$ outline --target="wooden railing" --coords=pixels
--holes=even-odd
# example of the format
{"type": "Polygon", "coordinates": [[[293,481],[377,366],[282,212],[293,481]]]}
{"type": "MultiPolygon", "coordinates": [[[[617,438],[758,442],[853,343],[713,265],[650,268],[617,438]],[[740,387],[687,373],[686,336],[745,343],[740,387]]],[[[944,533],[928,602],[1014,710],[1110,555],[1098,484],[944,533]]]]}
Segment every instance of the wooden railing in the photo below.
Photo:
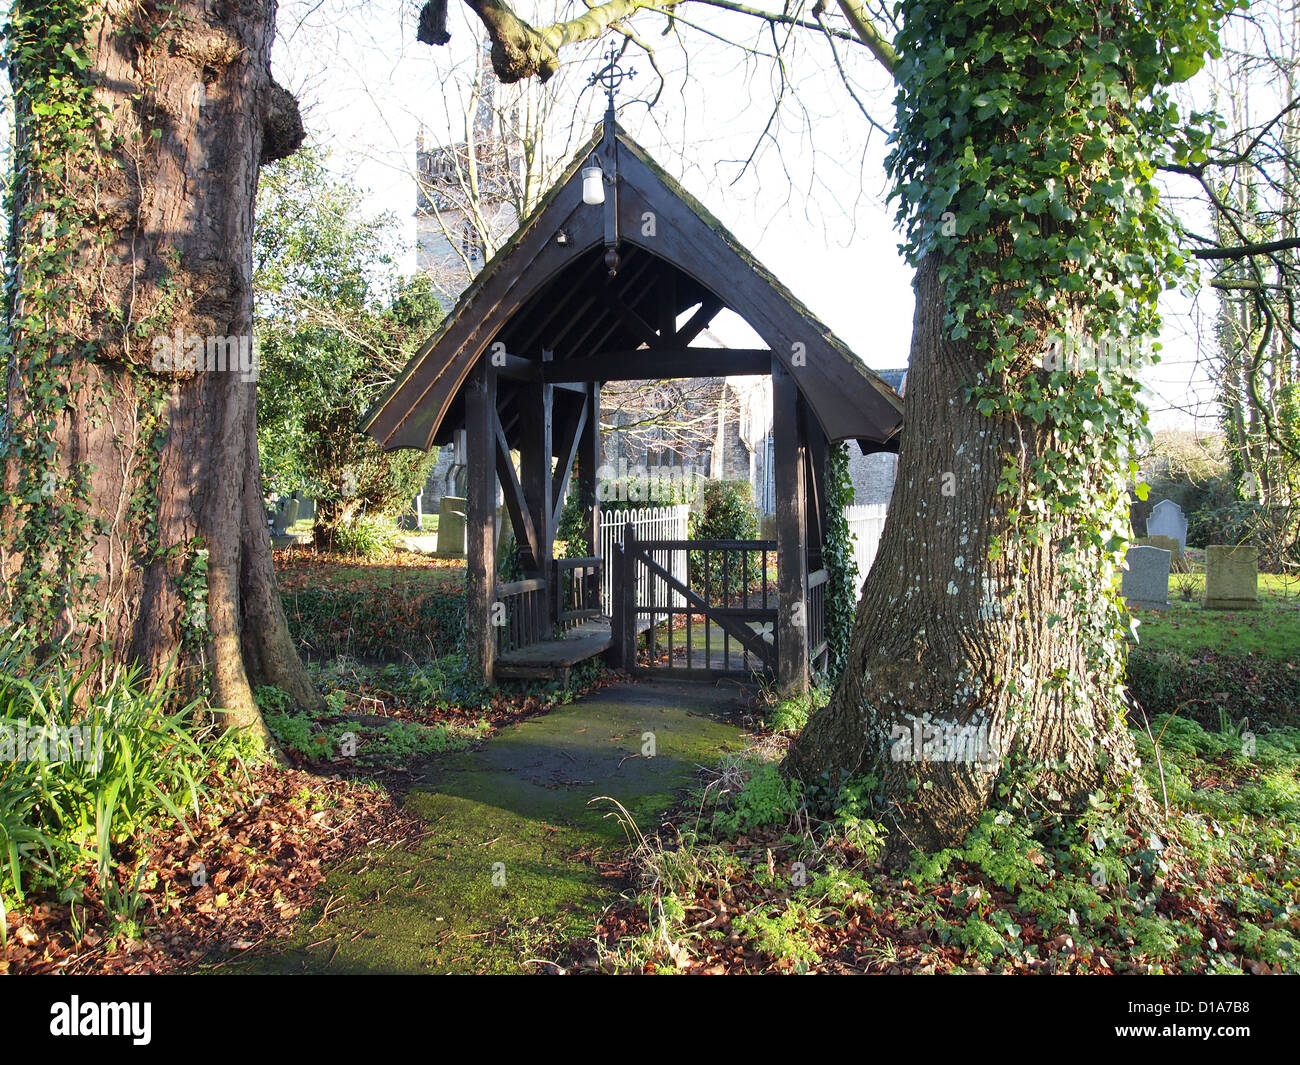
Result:
{"type": "Polygon", "coordinates": [[[497,651],[503,653],[520,649],[550,638],[553,633],[553,622],[549,607],[547,583],[544,579],[539,578],[497,585],[496,599],[503,614],[492,619],[497,626],[497,651]]]}
{"type": "Polygon", "coordinates": [[[554,586],[556,590],[555,623],[563,630],[568,630],[584,621],[600,617],[603,612],[602,602],[603,560],[599,557],[554,560],[554,586]]]}
{"type": "Polygon", "coordinates": [[[809,657],[809,662],[816,667],[827,649],[827,640],[825,634],[825,594],[828,577],[827,570],[823,568],[808,574],[807,616],[809,657]]]}
{"type": "Polygon", "coordinates": [[[707,600],[723,608],[760,609],[775,609],[777,598],[777,545],[775,540],[717,540],[690,540],[688,579],[691,588],[707,600]]]}

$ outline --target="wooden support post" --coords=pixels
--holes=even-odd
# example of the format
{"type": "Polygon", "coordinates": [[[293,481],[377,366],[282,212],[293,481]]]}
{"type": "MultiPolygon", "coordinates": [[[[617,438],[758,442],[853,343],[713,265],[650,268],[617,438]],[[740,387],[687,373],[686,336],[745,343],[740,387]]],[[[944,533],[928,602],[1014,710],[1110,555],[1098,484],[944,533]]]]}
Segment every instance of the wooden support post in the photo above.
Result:
{"type": "Polygon", "coordinates": [[[553,388],[550,384],[538,383],[528,387],[528,391],[519,397],[520,409],[518,447],[520,458],[520,483],[536,536],[536,557],[525,561],[525,570],[528,578],[547,578],[550,567],[555,524],[553,519],[552,466],[553,451],[552,428],[552,408],[553,388]]]}
{"type": "Polygon", "coordinates": [[[497,485],[495,455],[496,401],[496,375],[487,358],[481,358],[470,378],[466,391],[467,506],[466,511],[466,643],[471,664],[486,682],[492,682],[497,637],[496,582],[496,503],[497,485]]]}
{"type": "Polygon", "coordinates": [[[799,430],[799,392],[794,379],[774,354],[772,361],[774,460],[776,504],[778,583],[777,641],[778,645],[777,685],[780,695],[794,695],[806,691],[808,686],[808,634],[805,451],[799,430]]]}
{"type": "Polygon", "coordinates": [[[801,402],[800,421],[806,446],[807,494],[806,522],[809,572],[822,568],[823,548],[829,514],[829,465],[831,445],[806,403],[801,402]]]}
{"type": "Polygon", "coordinates": [[[637,567],[633,552],[636,541],[635,526],[629,522],[624,525],[621,579],[618,583],[619,603],[617,608],[622,614],[620,631],[621,643],[621,666],[628,673],[634,672],[636,665],[637,628],[636,601],[636,581],[637,567]]]}
{"type": "Polygon", "coordinates": [[[623,615],[621,607],[621,595],[624,567],[624,552],[621,544],[613,542],[610,557],[604,561],[611,573],[611,602],[603,604],[603,609],[610,616],[611,636],[611,646],[604,656],[607,663],[614,668],[623,668],[623,639],[622,635],[623,615]]]}
{"type": "MultiPolygon", "coordinates": [[[[586,525],[590,540],[590,555],[595,557],[600,551],[599,510],[599,501],[597,497],[597,471],[600,461],[600,382],[591,382],[586,396],[587,412],[579,447],[578,465],[580,498],[583,510],[587,517],[586,525]]],[[[602,604],[607,611],[611,604],[602,604]]]]}

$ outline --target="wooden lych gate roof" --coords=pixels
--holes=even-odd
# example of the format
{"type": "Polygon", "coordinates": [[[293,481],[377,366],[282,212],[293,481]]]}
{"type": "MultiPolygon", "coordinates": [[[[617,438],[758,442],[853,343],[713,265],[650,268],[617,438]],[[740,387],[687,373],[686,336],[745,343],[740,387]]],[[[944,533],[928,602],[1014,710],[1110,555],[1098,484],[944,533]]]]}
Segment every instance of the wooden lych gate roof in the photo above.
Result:
{"type": "Polygon", "coordinates": [[[552,382],[557,419],[584,400],[577,382],[769,373],[774,353],[790,373],[827,440],[857,440],[864,452],[896,450],[902,419],[902,399],[778,281],[710,214],[617,125],[619,267],[611,278],[605,264],[605,206],[583,204],[581,170],[594,150],[608,151],[601,126],[510,241],[485,265],[432,338],[413,356],[399,380],[367,415],[362,428],[385,448],[426,448],[447,441],[464,423],[463,385],[479,358],[497,353],[499,406],[507,436],[512,436],[509,413],[515,391],[552,382]],[[721,349],[690,346],[724,307],[742,317],[768,349],[721,349]]]}

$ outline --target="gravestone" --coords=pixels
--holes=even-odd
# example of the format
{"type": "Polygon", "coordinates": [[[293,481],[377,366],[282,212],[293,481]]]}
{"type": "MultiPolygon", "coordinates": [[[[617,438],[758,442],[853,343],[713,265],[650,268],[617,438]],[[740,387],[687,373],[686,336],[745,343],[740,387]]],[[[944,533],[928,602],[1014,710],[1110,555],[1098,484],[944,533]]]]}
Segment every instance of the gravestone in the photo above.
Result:
{"type": "Polygon", "coordinates": [[[1180,573],[1190,572],[1190,565],[1184,556],[1182,547],[1177,539],[1171,536],[1155,535],[1142,538],[1138,541],[1141,546],[1149,546],[1169,550],[1171,554],[1171,572],[1180,573]]]}
{"type": "Polygon", "coordinates": [[[1168,593],[1171,552],[1157,547],[1137,546],[1128,549],[1125,556],[1126,568],[1122,578],[1122,594],[1127,606],[1133,608],[1163,610],[1169,608],[1168,593]]]}
{"type": "Polygon", "coordinates": [[[466,513],[467,501],[464,497],[444,496],[439,502],[439,518],[436,556],[443,558],[464,558],[466,553],[466,513]]]}
{"type": "Polygon", "coordinates": [[[418,534],[421,530],[422,500],[420,495],[415,495],[408,507],[404,509],[397,519],[397,526],[404,531],[412,531],[418,534]]]}
{"type": "Polygon", "coordinates": [[[759,539],[764,540],[775,540],[777,537],[776,524],[776,518],[775,514],[763,514],[760,519],[760,530],[759,539]]]}
{"type": "Polygon", "coordinates": [[[271,531],[273,537],[286,535],[288,531],[297,521],[300,507],[300,501],[296,495],[282,501],[273,519],[271,531]]]}
{"type": "Polygon", "coordinates": [[[1180,553],[1186,549],[1187,529],[1188,525],[1187,520],[1180,506],[1171,500],[1165,499],[1155,505],[1147,522],[1147,536],[1168,536],[1178,541],[1180,553]]]}
{"type": "Polygon", "coordinates": [[[1131,533],[1133,539],[1139,539],[1146,528],[1152,507],[1152,503],[1148,500],[1139,499],[1135,490],[1131,486],[1128,490],[1131,533]]]}
{"type": "Polygon", "coordinates": [[[1258,551],[1257,547],[1213,545],[1206,548],[1206,579],[1204,608],[1215,610],[1254,610],[1260,608],[1257,591],[1258,579],[1258,551]]]}
{"type": "Polygon", "coordinates": [[[309,541],[311,537],[302,537],[288,532],[299,518],[301,502],[296,493],[294,495],[281,501],[275,514],[271,520],[270,526],[271,542],[273,549],[293,546],[309,541]]]}

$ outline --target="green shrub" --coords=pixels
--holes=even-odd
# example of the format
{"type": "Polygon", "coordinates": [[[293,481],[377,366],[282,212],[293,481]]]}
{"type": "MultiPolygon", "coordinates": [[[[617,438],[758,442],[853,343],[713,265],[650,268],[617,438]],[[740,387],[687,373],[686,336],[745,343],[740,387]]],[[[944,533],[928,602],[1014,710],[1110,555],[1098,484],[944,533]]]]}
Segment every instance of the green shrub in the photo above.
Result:
{"type": "Polygon", "coordinates": [[[1242,501],[1235,502],[1191,511],[1188,518],[1188,543],[1196,546],[1249,544],[1259,548],[1259,565],[1263,572],[1286,572],[1285,562],[1292,554],[1300,513],[1295,507],[1268,506],[1242,501]]]}
{"type": "Polygon", "coordinates": [[[363,514],[349,522],[339,525],[332,530],[332,549],[338,552],[368,558],[380,557],[392,551],[400,544],[402,535],[391,518],[381,515],[363,514]]]}
{"type": "Polygon", "coordinates": [[[589,511],[583,506],[576,476],[571,481],[557,526],[556,540],[565,544],[563,558],[579,558],[592,557],[595,553],[590,541],[589,511]]]}
{"type": "Polygon", "coordinates": [[[1149,716],[1174,713],[1212,729],[1218,728],[1222,713],[1236,719],[1247,716],[1252,723],[1279,726],[1300,726],[1300,672],[1287,660],[1270,659],[1257,655],[1230,656],[1204,652],[1193,658],[1174,650],[1131,649],[1127,666],[1127,683],[1131,694],[1149,716]]]}
{"type": "Polygon", "coordinates": [[[805,726],[812,711],[822,708],[828,703],[831,692],[827,687],[812,687],[807,692],[786,698],[773,707],[769,713],[768,726],[775,732],[800,732],[805,726]]]}
{"type": "Polygon", "coordinates": [[[785,824],[800,807],[802,799],[802,785],[797,781],[784,778],[775,764],[765,764],[754,770],[740,792],[735,795],[730,809],[721,810],[715,815],[714,824],[725,833],[736,834],[785,824]]]}
{"type": "Polygon", "coordinates": [[[1252,542],[1259,527],[1264,518],[1264,509],[1257,504],[1238,501],[1221,505],[1193,510],[1188,517],[1188,543],[1203,547],[1214,544],[1235,545],[1252,542]]]}
{"type": "Polygon", "coordinates": [[[748,481],[734,480],[709,480],[702,483],[696,507],[692,512],[690,522],[690,537],[701,539],[731,539],[744,540],[757,538],[759,529],[752,488],[748,481]]]}
{"type": "Polygon", "coordinates": [[[801,901],[789,900],[783,909],[776,907],[764,907],[739,914],[733,921],[734,932],[752,942],[756,948],[776,959],[793,963],[799,972],[821,960],[808,938],[808,930],[816,925],[821,916],[818,910],[801,901]]]}
{"type": "Polygon", "coordinates": [[[313,657],[359,656],[373,659],[426,661],[464,649],[465,597],[463,583],[444,580],[403,582],[386,588],[368,581],[303,584],[280,594],[291,633],[303,652],[313,657]]]}
{"type": "MultiPolygon", "coordinates": [[[[690,518],[690,537],[694,539],[717,540],[756,540],[759,526],[751,485],[746,481],[710,480],[703,483],[690,518]]],[[[692,588],[713,602],[725,588],[733,594],[739,591],[746,576],[751,583],[761,581],[763,575],[756,557],[744,559],[743,552],[713,551],[691,551],[689,561],[692,588]]]]}

